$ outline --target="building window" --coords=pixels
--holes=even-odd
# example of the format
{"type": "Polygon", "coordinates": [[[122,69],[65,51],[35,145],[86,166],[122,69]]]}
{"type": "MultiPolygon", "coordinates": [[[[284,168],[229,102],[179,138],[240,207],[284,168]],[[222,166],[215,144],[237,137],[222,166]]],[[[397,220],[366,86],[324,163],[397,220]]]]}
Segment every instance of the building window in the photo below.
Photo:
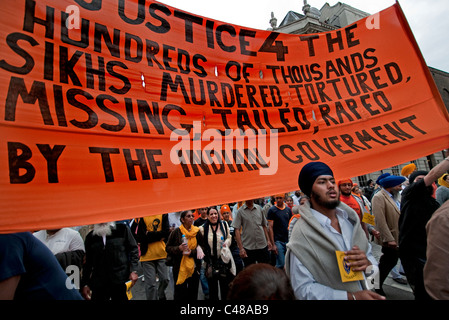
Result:
{"type": "Polygon", "coordinates": [[[363,176],[358,176],[359,186],[361,188],[365,187],[366,185],[367,187],[367,180],[368,180],[366,175],[361,175],[363,176]]]}
{"type": "Polygon", "coordinates": [[[400,171],[398,166],[397,165],[392,167],[391,166],[392,174],[398,176],[400,175],[400,171]]]}

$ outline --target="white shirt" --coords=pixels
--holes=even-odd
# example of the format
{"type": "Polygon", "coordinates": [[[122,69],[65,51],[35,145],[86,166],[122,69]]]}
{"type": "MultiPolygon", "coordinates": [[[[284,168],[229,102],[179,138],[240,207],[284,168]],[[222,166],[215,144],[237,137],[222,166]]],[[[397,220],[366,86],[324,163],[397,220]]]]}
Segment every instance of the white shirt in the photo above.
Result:
{"type": "Polygon", "coordinates": [[[293,196],[292,194],[293,204],[295,205],[299,205],[299,202],[301,197],[296,196],[296,194],[294,194],[293,196]]]}
{"type": "Polygon", "coordinates": [[[169,226],[175,228],[180,226],[181,225],[180,216],[181,212],[180,211],[178,212],[174,212],[168,213],[169,226]]]}
{"type": "MultiPolygon", "coordinates": [[[[290,261],[290,266],[291,282],[297,299],[306,300],[347,300],[347,292],[342,290],[336,290],[316,282],[312,275],[302,263],[298,260],[296,256],[292,254],[290,261]]],[[[348,216],[346,212],[337,208],[337,217],[341,230],[341,234],[331,226],[331,220],[326,216],[311,208],[311,212],[323,228],[325,233],[337,243],[340,251],[346,251],[351,250],[351,241],[354,225],[348,220],[348,216]]],[[[365,253],[368,259],[372,264],[377,266],[377,261],[372,254],[372,248],[370,243],[368,249],[366,253],[365,253]]]]}
{"type": "Polygon", "coordinates": [[[52,252],[55,255],[59,253],[78,250],[82,250],[85,251],[85,246],[80,234],[76,231],[70,228],[62,228],[53,235],[49,235],[46,230],[42,230],[34,233],[34,236],[46,245],[52,252]]]}

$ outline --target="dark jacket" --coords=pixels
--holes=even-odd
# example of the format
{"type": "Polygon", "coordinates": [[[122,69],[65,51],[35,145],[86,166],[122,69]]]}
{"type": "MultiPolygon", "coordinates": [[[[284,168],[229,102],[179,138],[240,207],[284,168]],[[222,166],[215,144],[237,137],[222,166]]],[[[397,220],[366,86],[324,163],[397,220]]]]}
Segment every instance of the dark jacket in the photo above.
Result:
{"type": "Polygon", "coordinates": [[[114,285],[124,283],[129,280],[129,276],[132,271],[137,271],[139,258],[137,244],[128,226],[124,224],[117,224],[111,235],[106,237],[106,245],[104,245],[102,237],[97,235],[93,235],[93,230],[88,234],[85,241],[86,256],[86,260],[83,268],[82,285],[89,285],[92,289],[110,284],[114,285]]]}
{"type": "Polygon", "coordinates": [[[82,268],[83,260],[85,253],[83,250],[75,250],[73,251],[68,251],[59,253],[55,255],[56,258],[60,264],[64,271],[65,270],[66,270],[68,266],[73,265],[75,265],[81,269],[82,268]]]}
{"type": "Polygon", "coordinates": [[[399,242],[398,242],[400,253],[405,255],[414,256],[424,260],[426,259],[427,238],[426,225],[432,216],[434,212],[438,209],[440,205],[432,195],[433,190],[431,186],[426,186],[424,180],[422,179],[412,183],[403,190],[401,204],[401,214],[399,218],[399,242]]]}

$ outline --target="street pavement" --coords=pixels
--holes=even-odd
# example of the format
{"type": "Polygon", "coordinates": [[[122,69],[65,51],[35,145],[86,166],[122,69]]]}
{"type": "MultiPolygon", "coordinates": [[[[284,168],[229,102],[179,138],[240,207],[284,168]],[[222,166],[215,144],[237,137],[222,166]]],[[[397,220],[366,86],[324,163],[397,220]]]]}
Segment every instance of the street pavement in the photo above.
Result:
{"type": "MultiPolygon", "coordinates": [[[[412,290],[408,284],[400,284],[393,280],[390,273],[383,285],[383,289],[385,293],[387,300],[414,300],[414,296],[412,290]]],[[[371,242],[373,254],[377,261],[379,261],[381,254],[382,256],[381,250],[381,246],[371,242]]],[[[399,268],[400,261],[397,266],[399,268]]]]}
{"type": "MultiPolygon", "coordinates": [[[[389,277],[384,281],[383,289],[386,295],[387,300],[414,300],[414,296],[410,287],[408,284],[400,284],[396,282],[392,279],[390,274],[389,277]]],[[[143,273],[139,269],[139,279],[135,285],[131,290],[132,294],[132,300],[146,300],[144,285],[144,278],[142,275],[143,273]]],[[[374,257],[379,261],[381,254],[381,248],[379,245],[372,243],[374,257]]],[[[167,289],[166,290],[166,294],[167,300],[173,300],[173,281],[171,280],[167,289]]],[[[198,300],[204,300],[204,296],[200,285],[199,284],[198,300]]]]}

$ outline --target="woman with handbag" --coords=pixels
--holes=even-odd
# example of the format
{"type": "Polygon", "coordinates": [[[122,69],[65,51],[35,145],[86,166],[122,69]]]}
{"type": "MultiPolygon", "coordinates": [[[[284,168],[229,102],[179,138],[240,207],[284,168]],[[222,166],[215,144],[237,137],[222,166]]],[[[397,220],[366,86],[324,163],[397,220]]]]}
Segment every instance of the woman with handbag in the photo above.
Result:
{"type": "Polygon", "coordinates": [[[218,210],[214,207],[209,207],[207,213],[208,219],[204,225],[200,227],[200,233],[202,233],[204,238],[204,260],[206,263],[206,275],[209,285],[209,292],[210,300],[219,300],[219,291],[222,300],[226,299],[229,287],[229,286],[235,275],[235,266],[232,259],[232,255],[228,248],[231,244],[232,237],[227,223],[223,223],[219,218],[218,210]]]}
{"type": "Polygon", "coordinates": [[[175,281],[174,300],[197,300],[199,280],[200,260],[205,256],[201,248],[203,241],[203,237],[198,227],[193,225],[194,217],[192,210],[182,211],[180,217],[181,225],[172,232],[169,237],[166,246],[166,250],[172,261],[173,265],[173,276],[175,281]],[[187,239],[186,244],[182,239],[187,239]]]}

